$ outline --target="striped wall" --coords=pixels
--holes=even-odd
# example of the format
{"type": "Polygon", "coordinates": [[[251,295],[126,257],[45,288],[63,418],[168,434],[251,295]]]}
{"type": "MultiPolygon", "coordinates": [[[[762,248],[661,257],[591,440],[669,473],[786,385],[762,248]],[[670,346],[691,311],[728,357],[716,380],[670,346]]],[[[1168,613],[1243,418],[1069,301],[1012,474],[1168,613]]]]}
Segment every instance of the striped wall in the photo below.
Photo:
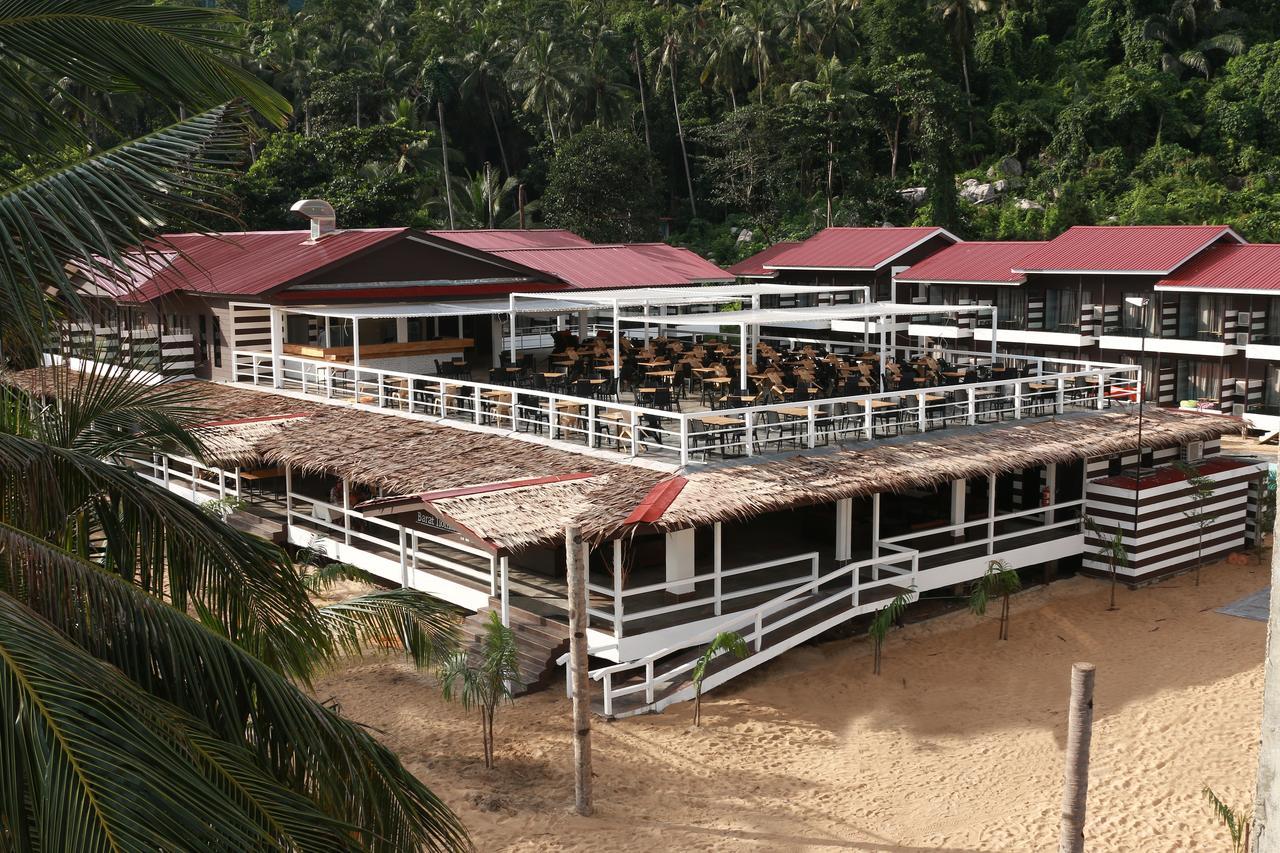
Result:
{"type": "Polygon", "coordinates": [[[231,324],[228,342],[231,350],[271,351],[270,308],[266,305],[239,303],[231,303],[229,307],[231,314],[231,324]]]}
{"type": "MultiPolygon", "coordinates": [[[[1216,484],[1214,494],[1200,506],[1193,500],[1193,491],[1182,475],[1169,465],[1162,465],[1144,476],[1141,490],[1135,493],[1132,477],[1118,476],[1089,480],[1086,491],[1086,513],[1106,536],[1121,532],[1126,547],[1128,565],[1117,569],[1117,574],[1134,582],[1192,569],[1200,558],[1207,563],[1246,545],[1249,489],[1265,469],[1257,463],[1219,457],[1217,442],[1205,442],[1205,457],[1197,467],[1202,475],[1216,484]],[[1197,514],[1208,520],[1202,532],[1197,514]]],[[[1085,537],[1086,550],[1082,563],[1084,572],[1107,575],[1111,571],[1107,559],[1098,552],[1105,542],[1090,530],[1085,537]]]]}
{"type": "Polygon", "coordinates": [[[1176,338],[1178,330],[1178,304],[1175,296],[1172,300],[1167,298],[1160,304],[1161,318],[1161,336],[1167,338],[1176,338]]]}
{"type": "Polygon", "coordinates": [[[1030,330],[1044,330],[1044,325],[1045,300],[1043,296],[1033,296],[1029,295],[1027,299],[1027,328],[1030,330]]]}
{"type": "Polygon", "coordinates": [[[1103,331],[1110,330],[1115,330],[1117,335],[1121,327],[1121,305],[1108,304],[1102,307],[1103,317],[1103,331]]]}
{"type": "Polygon", "coordinates": [[[1158,401],[1160,405],[1174,405],[1176,402],[1176,367],[1161,365],[1159,369],[1159,375],[1157,388],[1158,392],[1158,401]]]}
{"type": "Polygon", "coordinates": [[[1100,336],[1102,332],[1101,324],[1103,313],[1103,306],[1089,304],[1081,306],[1080,333],[1083,336],[1100,336]]]}

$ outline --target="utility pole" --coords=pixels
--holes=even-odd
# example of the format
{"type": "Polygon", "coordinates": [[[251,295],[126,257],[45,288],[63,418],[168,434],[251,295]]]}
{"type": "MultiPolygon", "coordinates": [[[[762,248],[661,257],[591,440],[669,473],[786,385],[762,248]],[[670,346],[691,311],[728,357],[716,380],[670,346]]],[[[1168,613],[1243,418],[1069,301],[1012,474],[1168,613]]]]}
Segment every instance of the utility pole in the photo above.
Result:
{"type": "Polygon", "coordinates": [[[1092,731],[1095,665],[1089,663],[1075,663],[1072,668],[1062,809],[1061,813],[1059,853],[1084,853],[1084,827],[1087,797],[1089,762],[1092,731]]]}
{"type": "Polygon", "coordinates": [[[583,545],[580,526],[570,525],[565,530],[566,566],[569,585],[570,633],[570,666],[572,686],[575,774],[575,810],[578,815],[589,816],[593,813],[592,798],[590,692],[587,639],[588,613],[587,581],[588,567],[583,557],[583,545]]]}

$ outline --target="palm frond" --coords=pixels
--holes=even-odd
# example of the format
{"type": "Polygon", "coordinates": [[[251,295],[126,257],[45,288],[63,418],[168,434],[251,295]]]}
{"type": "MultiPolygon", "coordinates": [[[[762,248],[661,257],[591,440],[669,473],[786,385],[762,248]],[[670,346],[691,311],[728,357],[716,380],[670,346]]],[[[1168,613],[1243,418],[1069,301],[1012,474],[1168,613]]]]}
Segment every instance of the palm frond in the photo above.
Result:
{"type": "Polygon", "coordinates": [[[66,547],[83,558],[97,557],[105,566],[141,588],[198,614],[204,623],[282,671],[306,679],[317,664],[316,649],[325,650],[329,635],[310,606],[300,574],[278,547],[235,529],[158,485],[150,483],[129,470],[72,449],[58,447],[0,431],[0,523],[66,547]]]}
{"type": "MultiPolygon", "coordinates": [[[[31,609],[88,654],[116,668],[141,689],[200,721],[230,748],[249,750],[273,783],[304,796],[333,819],[350,826],[358,846],[371,851],[456,850],[468,847],[465,832],[449,809],[400,764],[393,754],[362,729],[311,699],[261,661],[165,603],[92,564],[76,558],[21,531],[0,524],[0,591],[31,609]]],[[[122,763],[116,770],[123,777],[134,770],[135,763],[122,763]]],[[[97,706],[86,703],[79,712],[88,713],[97,706]]]]}
{"type": "Polygon", "coordinates": [[[315,804],[270,778],[246,747],[218,741],[207,728],[175,708],[150,696],[111,667],[90,656],[10,596],[0,592],[0,710],[7,724],[0,728],[0,746],[9,769],[5,774],[0,838],[8,849],[18,839],[39,839],[39,850],[116,850],[175,849],[246,850],[273,847],[303,849],[356,849],[347,827],[324,814],[315,804]]]}
{"type": "Polygon", "coordinates": [[[321,618],[330,628],[337,652],[356,654],[369,647],[404,650],[420,668],[440,660],[457,647],[457,620],[455,612],[442,602],[420,591],[409,589],[399,589],[370,593],[318,608],[321,618]]]}
{"type": "MultiPolygon", "coordinates": [[[[282,125],[291,107],[284,98],[232,59],[240,38],[235,16],[223,10],[122,0],[23,0],[0,3],[0,88],[6,92],[8,109],[0,113],[0,139],[10,143],[10,155],[25,159],[35,155],[55,158],[61,148],[85,140],[83,124],[66,118],[53,107],[44,90],[66,77],[99,92],[144,91],[167,104],[182,104],[195,112],[241,97],[272,124],[282,125]]],[[[109,119],[80,100],[72,100],[82,119],[109,126],[109,119]]]]}
{"type": "Polygon", "coordinates": [[[319,558],[323,558],[323,552],[314,547],[303,550],[297,559],[300,564],[313,563],[303,578],[304,584],[309,593],[314,595],[326,592],[338,583],[350,581],[372,584],[382,583],[382,579],[351,564],[339,562],[320,562],[319,558]]]}
{"type": "Polygon", "coordinates": [[[134,289],[133,276],[142,269],[154,269],[164,262],[163,243],[126,260],[119,247],[140,245],[145,237],[164,226],[173,231],[192,224],[191,215],[214,210],[198,198],[218,198],[223,192],[213,179],[220,171],[240,158],[249,132],[243,105],[226,104],[119,146],[23,182],[0,188],[0,333],[19,336],[30,346],[40,348],[51,314],[43,295],[51,288],[76,313],[84,308],[68,265],[108,283],[108,287],[125,293],[134,289]]]}

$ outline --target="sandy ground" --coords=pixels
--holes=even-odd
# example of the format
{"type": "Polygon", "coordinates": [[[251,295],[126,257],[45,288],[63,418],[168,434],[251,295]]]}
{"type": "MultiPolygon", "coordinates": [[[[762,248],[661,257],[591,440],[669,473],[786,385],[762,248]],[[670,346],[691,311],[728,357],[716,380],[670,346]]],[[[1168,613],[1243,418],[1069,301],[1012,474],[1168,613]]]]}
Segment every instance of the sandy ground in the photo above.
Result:
{"type": "Polygon", "coordinates": [[[1096,713],[1087,830],[1090,851],[1224,850],[1229,842],[1200,794],[1206,783],[1233,805],[1250,802],[1259,723],[1265,624],[1212,612],[1268,583],[1267,564],[1207,567],[1198,589],[1187,576],[1135,591],[1120,590],[1119,611],[1106,612],[1106,583],[1078,577],[1016,596],[1009,642],[998,642],[996,621],[957,613],[892,632],[884,651],[884,675],[872,676],[869,644],[862,638],[800,648],[707,696],[702,729],[691,729],[691,705],[594,727],[597,816],[573,817],[570,710],[561,688],[524,698],[499,713],[496,770],[482,768],[478,719],[441,700],[431,678],[397,662],[356,662],[318,684],[317,695],[338,698],[346,715],[377,728],[386,743],[463,817],[481,851],[684,851],[1015,851],[1056,849],[1069,669],[1075,659],[1097,663],[1096,713]]]}

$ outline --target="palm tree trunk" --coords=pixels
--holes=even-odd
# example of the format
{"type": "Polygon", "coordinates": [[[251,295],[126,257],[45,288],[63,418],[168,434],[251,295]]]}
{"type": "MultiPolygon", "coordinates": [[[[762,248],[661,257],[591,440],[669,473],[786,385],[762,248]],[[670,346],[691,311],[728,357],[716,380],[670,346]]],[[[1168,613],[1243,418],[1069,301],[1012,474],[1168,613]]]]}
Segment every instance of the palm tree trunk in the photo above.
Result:
{"type": "Polygon", "coordinates": [[[674,59],[668,66],[672,92],[674,112],[676,120],[678,137],[680,144],[689,197],[692,216],[697,217],[696,204],[692,184],[690,166],[683,132],[676,87],[675,63],[674,59]]]}
{"type": "Polygon", "coordinates": [[[1113,553],[1110,560],[1110,574],[1111,576],[1109,610],[1116,610],[1116,595],[1117,575],[1116,558],[1113,553]]]}
{"type": "Polygon", "coordinates": [[[1084,853],[1084,829],[1093,711],[1093,696],[1095,669],[1092,663],[1075,663],[1072,670],[1067,738],[1064,788],[1060,828],[1059,853],[1084,853]]]}
{"type": "MultiPolygon", "coordinates": [[[[826,226],[831,228],[832,222],[833,170],[834,141],[828,130],[827,159],[826,196],[826,226]]],[[[829,126],[833,123],[834,119],[833,113],[829,112],[828,117],[829,126]]]]}
{"type": "Polygon", "coordinates": [[[557,144],[557,140],[551,113],[549,99],[544,99],[545,114],[548,128],[552,143],[554,148],[557,144]]]}
{"type": "MultiPolygon", "coordinates": [[[[1261,853],[1275,848],[1275,839],[1266,833],[1271,816],[1280,819],[1280,594],[1275,594],[1274,590],[1280,590],[1280,547],[1275,546],[1278,538],[1273,534],[1271,569],[1271,589],[1264,674],[1261,732],[1254,801],[1252,849],[1261,853]]],[[[1280,513],[1272,525],[1275,532],[1280,532],[1280,513]]],[[[1259,538],[1265,535],[1265,531],[1258,530],[1259,538]]]]}
{"type": "Polygon", "coordinates": [[[967,50],[966,46],[962,44],[961,49],[962,71],[965,89],[966,97],[968,129],[970,142],[972,144],[974,140],[974,132],[972,118],[972,96],[968,71],[967,66],[967,50]]]}
{"type": "Polygon", "coordinates": [[[357,129],[361,129],[361,101],[359,89],[357,88],[355,95],[355,123],[357,129]]]}
{"type": "Polygon", "coordinates": [[[640,102],[644,127],[646,146],[648,150],[652,151],[649,122],[647,112],[647,104],[645,92],[645,87],[640,59],[638,40],[633,43],[633,56],[635,64],[640,102]]]}
{"type": "Polygon", "coordinates": [[[496,114],[494,110],[492,101],[487,90],[487,83],[482,83],[482,95],[485,100],[500,153],[500,157],[503,167],[503,174],[509,176],[511,172],[505,149],[503,139],[496,118],[496,114]]]}
{"type": "Polygon", "coordinates": [[[1002,602],[1002,606],[1000,628],[1000,639],[1006,641],[1009,639],[1010,597],[1007,592],[1003,597],[1002,602]]]}
{"type": "Polygon", "coordinates": [[[700,716],[701,686],[701,682],[695,683],[694,712],[694,718],[693,723],[695,727],[700,727],[700,716]]]}
{"type": "Polygon", "coordinates": [[[450,176],[447,154],[447,144],[442,101],[438,99],[437,104],[438,125],[440,133],[442,164],[442,175],[445,189],[449,226],[450,231],[455,228],[450,176]]]}

